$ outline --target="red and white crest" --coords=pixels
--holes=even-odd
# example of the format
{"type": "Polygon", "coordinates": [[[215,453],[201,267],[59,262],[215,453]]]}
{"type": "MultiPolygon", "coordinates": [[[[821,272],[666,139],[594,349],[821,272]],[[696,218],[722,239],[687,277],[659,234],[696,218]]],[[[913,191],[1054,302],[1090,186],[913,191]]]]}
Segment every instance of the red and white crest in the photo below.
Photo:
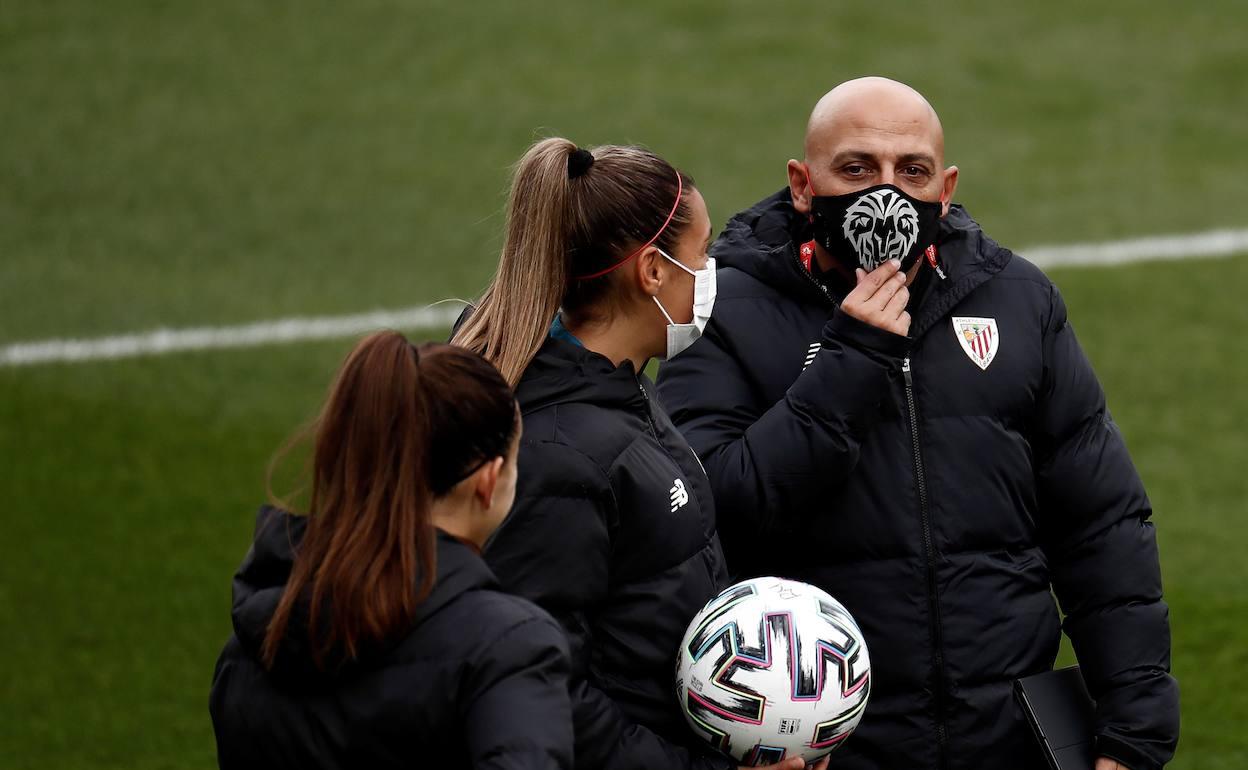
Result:
{"type": "Polygon", "coordinates": [[[992,318],[970,317],[954,317],[952,321],[954,332],[962,348],[971,360],[983,370],[988,369],[999,349],[1000,335],[996,320],[992,318]]]}

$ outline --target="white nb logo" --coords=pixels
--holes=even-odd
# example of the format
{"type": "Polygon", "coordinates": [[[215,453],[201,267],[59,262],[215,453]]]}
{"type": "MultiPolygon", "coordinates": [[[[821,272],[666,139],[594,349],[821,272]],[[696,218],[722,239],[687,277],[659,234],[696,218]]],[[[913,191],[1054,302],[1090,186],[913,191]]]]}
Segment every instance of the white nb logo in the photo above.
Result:
{"type": "Polygon", "coordinates": [[[669,490],[669,494],[671,503],[671,512],[675,512],[680,508],[686,505],[689,500],[689,494],[682,479],[674,479],[674,486],[669,490]]]}

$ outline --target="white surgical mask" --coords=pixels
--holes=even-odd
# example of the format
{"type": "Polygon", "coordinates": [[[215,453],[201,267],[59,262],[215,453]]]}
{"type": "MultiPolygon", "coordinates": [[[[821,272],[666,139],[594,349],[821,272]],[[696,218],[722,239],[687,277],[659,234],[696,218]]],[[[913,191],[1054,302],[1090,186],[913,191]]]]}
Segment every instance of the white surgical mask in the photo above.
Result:
{"type": "Polygon", "coordinates": [[[705,266],[697,271],[692,270],[660,249],[660,254],[681,269],[694,276],[695,282],[694,287],[693,320],[689,323],[675,323],[656,296],[653,298],[668,323],[667,330],[667,350],[666,359],[670,359],[682,352],[700,338],[710,318],[716,295],[716,266],[714,258],[707,258],[705,266]]]}

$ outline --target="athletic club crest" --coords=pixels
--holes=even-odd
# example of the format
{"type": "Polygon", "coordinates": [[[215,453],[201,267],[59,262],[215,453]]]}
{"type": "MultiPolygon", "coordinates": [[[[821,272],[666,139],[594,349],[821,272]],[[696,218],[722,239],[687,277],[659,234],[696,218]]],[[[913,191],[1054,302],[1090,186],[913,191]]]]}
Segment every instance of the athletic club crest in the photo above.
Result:
{"type": "Polygon", "coordinates": [[[862,195],[847,209],[842,227],[845,238],[851,243],[858,255],[863,269],[871,271],[889,259],[904,259],[917,240],[919,227],[917,211],[911,203],[902,196],[891,190],[882,189],[862,195]]]}
{"type": "Polygon", "coordinates": [[[999,348],[1000,336],[996,320],[992,318],[968,317],[954,317],[952,321],[954,332],[963,350],[974,363],[984,370],[991,364],[999,348]]]}

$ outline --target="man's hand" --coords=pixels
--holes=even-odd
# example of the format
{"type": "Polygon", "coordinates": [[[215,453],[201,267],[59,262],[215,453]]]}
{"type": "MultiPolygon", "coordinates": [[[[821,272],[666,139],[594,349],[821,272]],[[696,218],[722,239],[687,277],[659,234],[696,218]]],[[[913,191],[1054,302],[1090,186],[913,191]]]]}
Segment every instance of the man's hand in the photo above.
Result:
{"type": "Polygon", "coordinates": [[[1131,770],[1130,768],[1112,759],[1104,757],[1097,758],[1094,770],[1131,770]]]}
{"type": "Polygon", "coordinates": [[[841,304],[841,309],[853,318],[886,331],[903,336],[907,335],[911,320],[910,314],[904,310],[910,296],[905,284],[907,275],[899,271],[900,264],[899,260],[889,260],[868,274],[860,268],[856,269],[857,285],[846,297],[841,304]]]}
{"type": "MultiPolygon", "coordinates": [[[[775,764],[753,769],[755,770],[805,770],[808,765],[799,757],[787,759],[775,764]]],[[[812,770],[827,770],[828,765],[831,755],[829,754],[820,759],[810,766],[812,770]]],[[[742,767],[738,770],[749,770],[748,768],[742,767]]],[[[1095,770],[1101,770],[1099,767],[1095,770]]]]}

